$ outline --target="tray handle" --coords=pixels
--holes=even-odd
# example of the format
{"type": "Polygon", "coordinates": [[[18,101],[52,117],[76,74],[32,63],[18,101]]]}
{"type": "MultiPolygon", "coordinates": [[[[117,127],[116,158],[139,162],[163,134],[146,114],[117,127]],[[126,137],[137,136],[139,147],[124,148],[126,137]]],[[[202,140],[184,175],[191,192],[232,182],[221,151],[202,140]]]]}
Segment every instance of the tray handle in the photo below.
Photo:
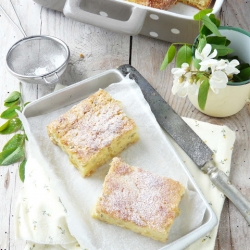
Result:
{"type": "MultiPolygon", "coordinates": [[[[67,0],[65,4],[63,12],[65,16],[75,20],[81,22],[99,27],[111,30],[115,32],[128,34],[131,35],[135,35],[139,34],[140,30],[141,30],[144,23],[145,17],[146,19],[147,10],[136,6],[126,4],[125,7],[129,9],[130,15],[128,20],[123,21],[104,16],[86,11],[81,8],[82,0],[67,0]]],[[[98,1],[104,2],[101,0],[97,1],[92,1],[92,5],[96,3],[98,9],[98,1]]],[[[121,1],[119,4],[123,4],[121,1]]],[[[108,0],[105,0],[106,3],[108,0]]]]}

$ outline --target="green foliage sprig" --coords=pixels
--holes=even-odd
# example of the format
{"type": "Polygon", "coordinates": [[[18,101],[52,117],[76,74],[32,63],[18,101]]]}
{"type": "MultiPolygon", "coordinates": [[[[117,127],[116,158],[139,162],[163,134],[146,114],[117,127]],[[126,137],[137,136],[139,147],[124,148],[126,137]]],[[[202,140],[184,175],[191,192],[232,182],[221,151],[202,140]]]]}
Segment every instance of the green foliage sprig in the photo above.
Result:
{"type": "Polygon", "coordinates": [[[25,177],[25,166],[26,162],[25,147],[25,141],[28,139],[23,128],[21,120],[18,117],[16,110],[21,111],[28,103],[23,104],[22,99],[21,93],[17,91],[13,91],[15,92],[10,93],[8,97],[4,101],[4,105],[7,109],[1,113],[0,118],[8,120],[0,126],[0,134],[5,135],[15,133],[15,135],[5,144],[0,155],[0,166],[5,166],[20,162],[19,169],[19,175],[21,180],[24,181],[25,177]]]}
{"type": "MultiPolygon", "coordinates": [[[[200,26],[199,34],[194,44],[180,43],[173,43],[168,49],[160,68],[160,70],[164,70],[173,60],[176,56],[176,67],[180,69],[185,62],[189,67],[185,65],[186,69],[186,73],[183,73],[178,80],[177,77],[177,73],[173,83],[178,82],[184,86],[185,82],[190,85],[196,84],[198,89],[198,103],[200,108],[204,110],[206,103],[209,90],[211,86],[212,71],[211,68],[206,70],[200,70],[201,68],[200,64],[202,60],[195,57],[195,53],[196,49],[200,54],[207,44],[211,45],[211,55],[215,50],[217,54],[211,58],[218,60],[226,60],[230,62],[234,59],[239,60],[239,65],[235,67],[240,73],[227,75],[230,82],[234,82],[234,84],[250,79],[250,66],[248,63],[242,62],[239,58],[230,56],[233,51],[229,46],[231,42],[226,37],[222,36],[219,30],[220,20],[213,14],[211,9],[207,9],[199,12],[193,16],[194,20],[198,21],[200,26]],[[177,46],[181,46],[178,51],[177,46]]],[[[178,91],[176,89],[171,91],[175,94],[178,91]]],[[[182,92],[183,97],[185,97],[182,92]]]]}

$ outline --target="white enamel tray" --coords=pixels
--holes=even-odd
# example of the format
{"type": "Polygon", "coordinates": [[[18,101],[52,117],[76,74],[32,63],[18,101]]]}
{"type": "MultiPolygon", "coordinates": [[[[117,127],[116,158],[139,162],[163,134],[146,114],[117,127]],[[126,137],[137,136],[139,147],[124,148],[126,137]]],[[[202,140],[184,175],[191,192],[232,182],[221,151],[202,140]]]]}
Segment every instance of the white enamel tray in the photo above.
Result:
{"type": "MultiPolygon", "coordinates": [[[[29,119],[61,109],[61,108],[77,102],[85,98],[99,89],[108,87],[110,84],[122,81],[124,77],[120,71],[116,69],[112,69],[100,74],[77,83],[41,98],[27,105],[23,112],[29,123],[29,119]]],[[[160,247],[161,250],[179,250],[184,249],[195,241],[199,239],[211,230],[217,224],[217,220],[216,216],[207,202],[184,164],[175,151],[170,142],[170,147],[169,149],[181,166],[184,175],[186,175],[188,179],[188,189],[196,192],[200,199],[200,204],[205,207],[205,213],[201,225],[179,238],[160,247]]],[[[60,192],[64,192],[64,195],[69,196],[65,200],[64,205],[70,214],[72,204],[74,204],[74,199],[67,193],[67,189],[63,190],[57,190],[60,197],[60,192]]],[[[81,211],[77,211],[77,213],[72,216],[75,221],[75,227],[79,226],[85,221],[81,221],[81,211]]],[[[65,182],[61,178],[59,172],[56,172],[56,182],[65,182]]],[[[80,244],[84,243],[75,235],[80,244]]],[[[104,248],[101,250],[109,250],[104,248]]],[[[146,245],[144,250],[147,250],[146,245]]],[[[166,139],[169,140],[166,135],[166,139]]],[[[111,236],[110,240],[112,240],[111,236]]],[[[32,126],[31,131],[32,133],[32,126]]]]}

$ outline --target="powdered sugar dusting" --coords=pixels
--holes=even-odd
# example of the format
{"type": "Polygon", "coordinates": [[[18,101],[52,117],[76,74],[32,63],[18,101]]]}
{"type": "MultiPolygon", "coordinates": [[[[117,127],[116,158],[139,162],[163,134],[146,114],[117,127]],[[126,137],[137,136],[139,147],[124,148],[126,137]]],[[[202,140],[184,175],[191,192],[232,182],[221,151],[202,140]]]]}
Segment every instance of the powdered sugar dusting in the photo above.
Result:
{"type": "Polygon", "coordinates": [[[96,152],[100,149],[109,146],[113,140],[122,134],[135,128],[136,126],[132,120],[126,116],[122,109],[120,102],[113,99],[111,97],[108,93],[100,89],[99,91],[74,107],[68,112],[63,115],[49,126],[53,126],[53,128],[57,133],[58,137],[62,144],[68,148],[68,152],[77,153],[81,158],[92,154],[96,152]]]}
{"type": "Polygon", "coordinates": [[[163,232],[171,225],[178,211],[178,205],[180,200],[180,196],[183,192],[183,188],[178,182],[149,172],[136,167],[132,167],[121,161],[121,159],[117,157],[113,159],[109,173],[106,177],[102,196],[97,206],[97,210],[101,208],[101,212],[111,214],[113,217],[132,222],[141,227],[148,227],[163,232]]]}

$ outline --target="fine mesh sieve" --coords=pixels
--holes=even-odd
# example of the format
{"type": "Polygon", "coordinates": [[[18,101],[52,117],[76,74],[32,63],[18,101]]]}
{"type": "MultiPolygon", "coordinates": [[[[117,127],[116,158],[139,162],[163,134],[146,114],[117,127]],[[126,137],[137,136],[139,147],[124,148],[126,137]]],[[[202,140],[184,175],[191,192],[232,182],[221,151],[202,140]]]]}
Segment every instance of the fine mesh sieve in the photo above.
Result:
{"type": "MultiPolygon", "coordinates": [[[[22,28],[19,18],[20,27],[16,24],[4,10],[0,4],[0,8],[5,14],[8,18],[21,32],[25,37],[14,44],[9,50],[6,57],[6,62],[8,70],[15,76],[22,81],[39,84],[44,83],[51,84],[59,82],[59,78],[65,70],[69,61],[70,53],[68,46],[61,40],[57,38],[50,36],[44,36],[40,35],[28,37],[22,28]]],[[[11,1],[10,1],[14,10],[15,11],[14,7],[11,1]]]]}
{"type": "Polygon", "coordinates": [[[11,47],[8,52],[6,58],[7,67],[12,74],[21,80],[32,83],[53,83],[57,82],[67,66],[70,54],[67,45],[59,39],[54,37],[48,36],[31,36],[20,40],[11,47]]]}

